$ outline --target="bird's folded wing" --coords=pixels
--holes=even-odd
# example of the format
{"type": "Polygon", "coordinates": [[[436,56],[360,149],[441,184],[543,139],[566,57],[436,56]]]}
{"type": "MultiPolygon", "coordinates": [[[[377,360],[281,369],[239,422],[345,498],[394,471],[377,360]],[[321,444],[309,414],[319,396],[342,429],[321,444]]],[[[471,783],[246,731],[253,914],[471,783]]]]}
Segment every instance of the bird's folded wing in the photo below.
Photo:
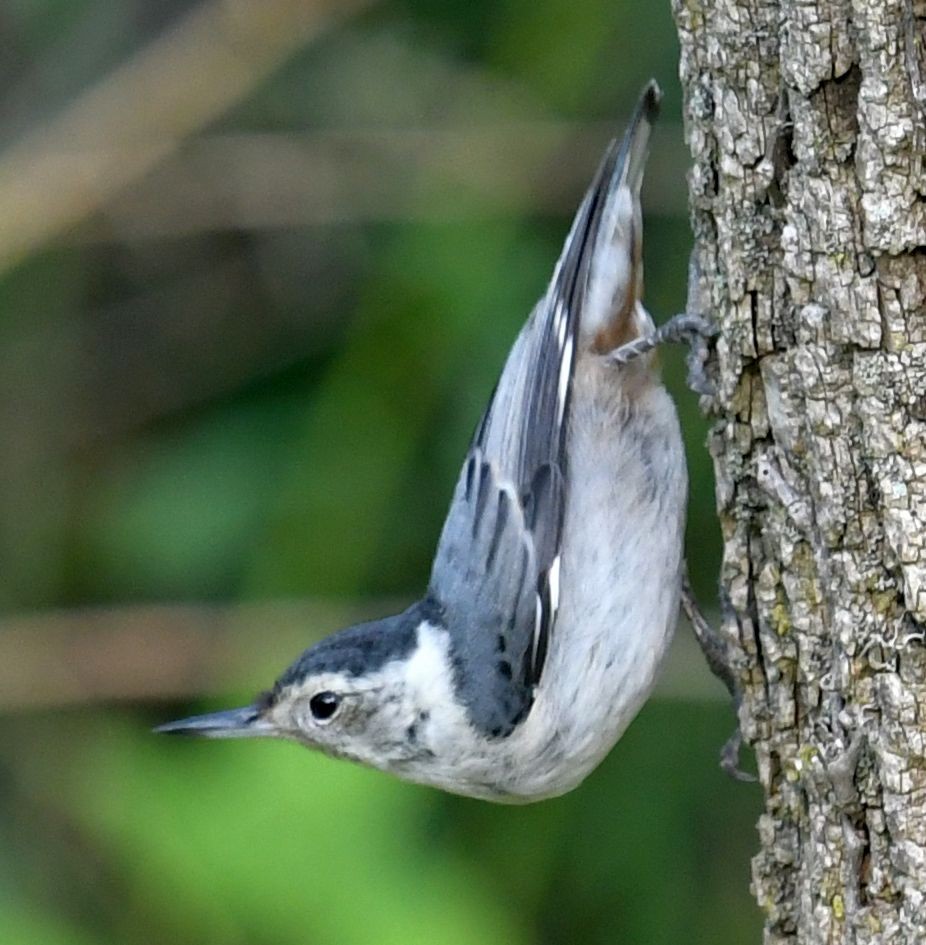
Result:
{"type": "Polygon", "coordinates": [[[627,187],[629,173],[637,190],[649,124],[658,104],[658,89],[648,87],[622,143],[610,145],[576,215],[548,291],[536,307],[514,345],[466,459],[442,533],[428,589],[451,636],[456,684],[474,725],[490,737],[506,735],[528,714],[542,670],[557,612],[562,528],[566,496],[566,428],[581,314],[595,254],[602,252],[602,222],[618,191],[627,187]]]}

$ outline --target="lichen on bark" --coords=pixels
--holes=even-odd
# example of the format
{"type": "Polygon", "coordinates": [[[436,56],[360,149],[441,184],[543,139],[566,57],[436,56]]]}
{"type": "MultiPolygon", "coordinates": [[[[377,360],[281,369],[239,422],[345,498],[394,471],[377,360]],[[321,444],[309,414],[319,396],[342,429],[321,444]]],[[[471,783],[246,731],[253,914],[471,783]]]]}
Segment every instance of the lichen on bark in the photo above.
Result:
{"type": "Polygon", "coordinates": [[[711,369],[716,393],[705,405],[715,417],[709,445],[715,462],[717,504],[724,540],[721,588],[726,607],[723,631],[732,645],[741,689],[740,728],[755,752],[765,800],[751,882],[766,919],[766,943],[926,942],[926,440],[926,4],[918,0],[672,0],[680,38],[687,138],[693,158],[689,187],[698,268],[697,303],[720,327],[711,369]]]}

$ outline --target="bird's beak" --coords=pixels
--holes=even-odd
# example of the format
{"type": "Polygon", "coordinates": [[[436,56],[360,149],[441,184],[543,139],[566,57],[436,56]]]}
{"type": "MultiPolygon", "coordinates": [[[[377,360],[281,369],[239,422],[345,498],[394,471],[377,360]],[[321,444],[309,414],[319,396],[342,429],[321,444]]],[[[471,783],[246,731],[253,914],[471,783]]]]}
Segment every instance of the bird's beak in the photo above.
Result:
{"type": "Polygon", "coordinates": [[[262,713],[257,704],[244,707],[195,716],[161,725],[152,730],[157,733],[188,735],[213,738],[235,738],[269,736],[275,735],[275,730],[271,723],[261,717],[262,713]]]}

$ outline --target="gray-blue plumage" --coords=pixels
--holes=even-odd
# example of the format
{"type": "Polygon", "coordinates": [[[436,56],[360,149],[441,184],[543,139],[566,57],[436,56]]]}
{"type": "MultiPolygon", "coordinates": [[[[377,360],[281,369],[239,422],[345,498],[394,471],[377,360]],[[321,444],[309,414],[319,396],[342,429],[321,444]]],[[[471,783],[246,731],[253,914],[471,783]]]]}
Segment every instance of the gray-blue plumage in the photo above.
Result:
{"type": "Polygon", "coordinates": [[[621,183],[641,173],[645,149],[638,147],[638,125],[653,118],[659,101],[653,92],[645,94],[622,141],[613,143],[604,156],[579,209],[551,284],[517,339],[466,457],[443,530],[430,579],[429,596],[438,602],[450,636],[455,680],[460,701],[467,707],[472,724],[491,738],[508,735],[529,712],[555,624],[558,599],[558,573],[567,480],[566,429],[581,313],[607,198],[621,183]]]}
{"type": "Polygon", "coordinates": [[[439,615],[434,604],[426,600],[416,603],[400,614],[355,625],[333,634],[309,648],[280,676],[269,696],[311,675],[329,672],[342,672],[356,677],[377,670],[391,660],[404,659],[415,648],[417,631],[423,620],[438,621],[439,615]]]}

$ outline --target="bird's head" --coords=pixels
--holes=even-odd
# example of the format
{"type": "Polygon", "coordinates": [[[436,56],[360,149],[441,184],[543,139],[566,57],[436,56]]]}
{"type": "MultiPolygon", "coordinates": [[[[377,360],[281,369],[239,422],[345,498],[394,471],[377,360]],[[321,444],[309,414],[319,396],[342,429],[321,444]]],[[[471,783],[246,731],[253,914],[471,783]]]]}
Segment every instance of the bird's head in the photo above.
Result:
{"type": "Polygon", "coordinates": [[[445,631],[432,622],[426,606],[420,603],[399,615],[354,626],[330,636],[304,652],[279,678],[273,687],[246,706],[183,719],[157,727],[158,732],[217,738],[273,737],[296,741],[334,756],[348,758],[416,780],[430,781],[425,771],[436,760],[439,748],[437,733],[450,727],[468,726],[462,708],[456,707],[445,631]]]}

